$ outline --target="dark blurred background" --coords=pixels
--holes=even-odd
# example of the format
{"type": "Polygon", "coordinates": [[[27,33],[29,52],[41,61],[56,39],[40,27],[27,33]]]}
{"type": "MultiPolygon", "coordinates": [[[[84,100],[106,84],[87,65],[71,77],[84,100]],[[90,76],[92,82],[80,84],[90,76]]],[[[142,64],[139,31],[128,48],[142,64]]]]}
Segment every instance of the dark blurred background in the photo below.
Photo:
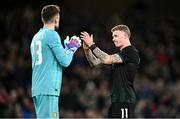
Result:
{"type": "MultiPolygon", "coordinates": [[[[68,35],[79,35],[81,31],[85,30],[94,34],[96,44],[103,50],[108,53],[112,53],[117,50],[114,46],[111,40],[112,39],[110,30],[114,25],[123,24],[128,25],[131,30],[132,34],[131,40],[140,52],[141,64],[135,80],[135,87],[137,92],[138,100],[136,108],[136,113],[137,117],[146,118],[162,118],[167,117],[172,118],[176,118],[180,117],[180,50],[180,20],[178,0],[110,0],[40,0],[42,1],[30,0],[23,1],[17,0],[1,0],[0,3],[0,84],[0,117],[13,118],[11,117],[22,118],[31,118],[35,117],[34,107],[31,96],[31,70],[30,43],[34,34],[42,27],[40,12],[44,5],[51,4],[59,5],[61,9],[61,14],[60,29],[57,30],[61,36],[62,40],[68,35]]],[[[94,69],[89,66],[81,47],[76,53],[70,66],[64,70],[63,78],[63,82],[60,100],[60,113],[61,117],[100,117],[104,118],[107,117],[107,113],[110,102],[109,96],[110,86],[110,67],[106,66],[94,69]]]]}

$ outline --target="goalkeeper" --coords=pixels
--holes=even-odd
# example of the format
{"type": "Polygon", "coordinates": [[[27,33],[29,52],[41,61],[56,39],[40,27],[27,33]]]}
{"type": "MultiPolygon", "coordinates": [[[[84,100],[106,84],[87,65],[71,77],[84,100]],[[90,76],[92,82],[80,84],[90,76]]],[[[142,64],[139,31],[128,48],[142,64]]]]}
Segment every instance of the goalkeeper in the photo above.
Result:
{"type": "Polygon", "coordinates": [[[58,107],[60,92],[61,92],[62,76],[62,68],[64,67],[68,67],[72,60],[73,56],[77,49],[81,46],[81,41],[80,43],[79,37],[73,36],[70,40],[68,36],[64,42],[65,48],[63,47],[61,43],[61,39],[59,35],[55,30],[59,27],[60,11],[59,7],[55,5],[47,5],[42,9],[41,14],[42,21],[44,26],[35,34],[32,40],[30,51],[31,49],[32,63],[32,94],[33,100],[35,107],[37,118],[59,118],[59,111],[58,107]]]}
{"type": "Polygon", "coordinates": [[[135,112],[134,114],[135,109],[136,99],[136,95],[135,90],[133,84],[136,72],[140,61],[139,54],[136,48],[132,45],[131,44],[129,39],[130,37],[130,32],[129,28],[125,25],[117,25],[111,29],[113,39],[112,39],[115,45],[119,50],[117,53],[110,55],[104,52],[97,47],[93,41],[93,37],[91,34],[91,36],[86,32],[81,32],[81,38],[84,42],[83,46],[87,59],[89,62],[91,66],[97,66],[103,64],[111,65],[111,78],[112,82],[111,97],[111,105],[109,109],[108,116],[108,117],[113,118],[134,118],[135,116],[135,112]]]}

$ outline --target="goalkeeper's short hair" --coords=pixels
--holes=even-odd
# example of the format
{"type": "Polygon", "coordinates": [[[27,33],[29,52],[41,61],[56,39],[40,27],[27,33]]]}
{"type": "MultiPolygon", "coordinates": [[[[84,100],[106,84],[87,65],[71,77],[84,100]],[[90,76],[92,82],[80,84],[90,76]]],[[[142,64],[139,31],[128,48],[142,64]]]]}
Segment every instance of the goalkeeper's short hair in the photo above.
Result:
{"type": "Polygon", "coordinates": [[[60,12],[60,8],[56,5],[48,5],[44,6],[41,12],[41,17],[43,22],[47,23],[52,21],[53,17],[59,13],[60,12]]]}

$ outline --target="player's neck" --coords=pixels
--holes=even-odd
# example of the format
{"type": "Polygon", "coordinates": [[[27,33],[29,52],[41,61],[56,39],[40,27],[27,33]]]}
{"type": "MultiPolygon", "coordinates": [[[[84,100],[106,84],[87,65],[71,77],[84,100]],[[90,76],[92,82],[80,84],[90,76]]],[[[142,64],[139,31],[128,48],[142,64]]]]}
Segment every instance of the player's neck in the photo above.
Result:
{"type": "Polygon", "coordinates": [[[52,30],[55,30],[55,28],[54,24],[44,24],[44,28],[48,28],[52,30]]]}
{"type": "Polygon", "coordinates": [[[131,46],[131,44],[132,43],[128,42],[127,43],[123,45],[120,49],[121,50],[126,47],[131,46]]]}

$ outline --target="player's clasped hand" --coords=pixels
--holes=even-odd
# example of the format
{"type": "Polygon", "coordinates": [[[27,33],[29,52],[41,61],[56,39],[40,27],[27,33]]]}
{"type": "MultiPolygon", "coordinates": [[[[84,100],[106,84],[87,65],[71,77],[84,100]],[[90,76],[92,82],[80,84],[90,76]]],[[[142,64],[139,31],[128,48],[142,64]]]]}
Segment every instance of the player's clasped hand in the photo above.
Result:
{"type": "Polygon", "coordinates": [[[82,34],[80,36],[81,38],[88,47],[89,47],[94,43],[93,40],[93,35],[91,33],[91,35],[85,31],[80,33],[82,34]]]}
{"type": "Polygon", "coordinates": [[[65,49],[68,49],[74,52],[76,52],[77,49],[82,45],[81,42],[80,38],[76,36],[72,36],[70,39],[68,35],[64,41],[65,49]]]}

